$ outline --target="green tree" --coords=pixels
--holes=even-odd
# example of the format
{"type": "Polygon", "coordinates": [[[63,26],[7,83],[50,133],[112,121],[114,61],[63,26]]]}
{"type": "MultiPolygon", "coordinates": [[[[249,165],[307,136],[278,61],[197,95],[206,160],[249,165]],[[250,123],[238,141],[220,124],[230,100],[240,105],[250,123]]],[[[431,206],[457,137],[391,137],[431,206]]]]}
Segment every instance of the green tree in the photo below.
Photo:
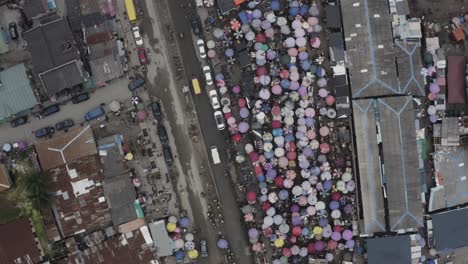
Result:
{"type": "Polygon", "coordinates": [[[29,171],[20,172],[17,178],[18,182],[18,190],[21,194],[34,209],[39,210],[48,208],[50,205],[50,197],[49,190],[52,183],[49,177],[44,173],[40,171],[29,170],[29,171]]]}

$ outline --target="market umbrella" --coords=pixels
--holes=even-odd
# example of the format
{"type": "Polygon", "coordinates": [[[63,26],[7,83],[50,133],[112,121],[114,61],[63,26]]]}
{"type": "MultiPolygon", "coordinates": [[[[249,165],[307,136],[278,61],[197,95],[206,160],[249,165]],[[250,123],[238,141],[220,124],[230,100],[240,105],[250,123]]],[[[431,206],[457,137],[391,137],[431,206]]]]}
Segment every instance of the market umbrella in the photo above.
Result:
{"type": "Polygon", "coordinates": [[[320,39],[317,37],[315,37],[310,40],[310,45],[314,48],[319,48],[321,43],[320,39]]]}
{"type": "Polygon", "coordinates": [[[177,251],[175,254],[175,256],[176,260],[181,261],[185,258],[185,252],[183,251],[177,251]]]}
{"type": "Polygon", "coordinates": [[[8,143],[7,143],[3,145],[2,150],[5,152],[10,152],[12,148],[12,145],[8,143]]]}
{"type": "Polygon", "coordinates": [[[302,37],[298,37],[295,42],[298,47],[305,47],[307,43],[307,42],[306,38],[302,37]]]}
{"type": "Polygon", "coordinates": [[[190,221],[188,217],[183,217],[179,220],[179,224],[183,227],[188,227],[190,223],[190,221]]]}
{"type": "Polygon", "coordinates": [[[322,251],[325,247],[325,243],[323,241],[319,240],[314,243],[314,247],[316,251],[322,251]]]}
{"type": "Polygon", "coordinates": [[[252,31],[250,31],[245,34],[245,39],[248,39],[246,40],[251,41],[255,39],[255,33],[252,31]]]}
{"type": "Polygon", "coordinates": [[[213,36],[218,39],[219,39],[224,36],[224,32],[223,30],[219,28],[215,28],[213,32],[213,36]]]}
{"type": "Polygon", "coordinates": [[[209,49],[213,49],[215,46],[215,42],[213,40],[209,40],[207,43],[207,48],[209,49]]]}
{"type": "Polygon", "coordinates": [[[283,25],[282,27],[281,25],[280,32],[285,35],[289,35],[291,32],[291,31],[288,25],[283,25]]]}
{"type": "Polygon", "coordinates": [[[254,238],[258,237],[259,233],[258,229],[252,228],[250,230],[249,228],[248,234],[250,238],[254,238]]]}
{"type": "Polygon", "coordinates": [[[285,244],[283,239],[279,238],[278,238],[274,240],[274,243],[275,247],[280,248],[284,246],[284,244],[285,244]]]}
{"type": "Polygon", "coordinates": [[[342,238],[346,240],[351,240],[353,236],[352,231],[347,229],[345,230],[344,230],[342,234],[342,238]]]}
{"type": "Polygon", "coordinates": [[[188,250],[193,250],[195,247],[195,243],[192,241],[189,241],[185,242],[185,249],[188,250]]]}
{"type": "Polygon", "coordinates": [[[325,88],[321,88],[320,90],[319,88],[318,95],[322,98],[323,98],[327,97],[329,93],[325,88]]]}
{"type": "Polygon", "coordinates": [[[224,249],[228,248],[228,244],[227,240],[223,239],[219,239],[217,242],[217,244],[218,248],[223,249],[224,249]]]}
{"type": "Polygon", "coordinates": [[[225,55],[228,57],[230,57],[234,56],[234,50],[232,49],[228,49],[225,51],[225,55]]]}
{"type": "Polygon", "coordinates": [[[241,28],[241,24],[237,19],[233,19],[230,23],[231,29],[235,31],[239,30],[241,28]]]}
{"type": "Polygon", "coordinates": [[[248,123],[244,122],[240,122],[242,123],[239,123],[238,128],[240,133],[245,133],[249,130],[249,126],[248,123]]]}
{"type": "Polygon", "coordinates": [[[436,94],[438,94],[440,91],[440,86],[436,83],[431,83],[429,88],[431,93],[436,94]]]}
{"type": "Polygon", "coordinates": [[[209,58],[214,58],[216,55],[216,51],[212,49],[210,50],[209,50],[207,54],[209,58]]]}
{"type": "Polygon", "coordinates": [[[174,232],[176,229],[176,224],[174,223],[169,222],[168,224],[167,222],[166,228],[168,232],[174,232]]]}

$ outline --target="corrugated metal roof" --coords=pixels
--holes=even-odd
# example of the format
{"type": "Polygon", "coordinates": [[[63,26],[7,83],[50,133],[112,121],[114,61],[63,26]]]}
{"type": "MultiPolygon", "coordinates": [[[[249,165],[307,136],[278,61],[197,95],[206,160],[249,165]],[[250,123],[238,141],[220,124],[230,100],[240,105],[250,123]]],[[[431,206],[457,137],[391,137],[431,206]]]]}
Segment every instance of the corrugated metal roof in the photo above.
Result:
{"type": "Polygon", "coordinates": [[[33,107],[38,103],[33,93],[31,85],[26,73],[26,68],[24,64],[19,64],[0,72],[0,79],[1,83],[0,88],[0,119],[3,119],[11,115],[33,107]]]}

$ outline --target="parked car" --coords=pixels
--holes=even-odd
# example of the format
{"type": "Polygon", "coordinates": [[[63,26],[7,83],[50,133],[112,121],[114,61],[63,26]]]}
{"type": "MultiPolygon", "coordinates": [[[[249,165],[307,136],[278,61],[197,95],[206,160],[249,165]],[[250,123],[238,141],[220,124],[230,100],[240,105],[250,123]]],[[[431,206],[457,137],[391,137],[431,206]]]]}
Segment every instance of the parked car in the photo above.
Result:
{"type": "Polygon", "coordinates": [[[201,253],[201,257],[208,257],[207,247],[207,243],[206,240],[202,240],[200,241],[201,253]]]}
{"type": "Polygon", "coordinates": [[[85,92],[86,93],[82,93],[75,96],[73,96],[71,100],[73,104],[77,104],[84,101],[88,100],[90,98],[89,93],[85,92]]]}
{"type": "Polygon", "coordinates": [[[197,40],[197,43],[196,43],[199,50],[199,54],[202,59],[206,58],[207,54],[206,53],[205,46],[205,42],[201,39],[197,40]]]}
{"type": "Polygon", "coordinates": [[[157,101],[153,101],[151,104],[152,113],[156,120],[161,120],[162,118],[162,110],[159,102],[157,101]]]}
{"type": "Polygon", "coordinates": [[[213,81],[211,75],[211,70],[209,66],[204,66],[203,69],[203,73],[205,77],[206,83],[208,85],[213,85],[213,81]]]}
{"type": "Polygon", "coordinates": [[[47,116],[51,115],[60,111],[59,105],[58,104],[54,104],[54,105],[49,106],[45,108],[42,110],[42,114],[43,116],[47,116]]]}
{"type": "Polygon", "coordinates": [[[169,140],[167,132],[164,126],[162,125],[158,125],[158,134],[162,145],[164,146],[168,146],[169,144],[169,140]]]}
{"type": "Polygon", "coordinates": [[[192,29],[194,34],[198,36],[202,34],[201,22],[198,16],[197,16],[191,19],[191,21],[192,29]]]}
{"type": "Polygon", "coordinates": [[[173,160],[172,153],[170,147],[166,147],[168,146],[164,147],[163,148],[163,153],[165,160],[165,161],[169,167],[170,166],[173,164],[173,160]]]}
{"type": "Polygon", "coordinates": [[[220,105],[218,95],[216,91],[216,90],[212,89],[214,90],[210,90],[209,93],[210,102],[211,102],[213,109],[215,109],[215,110],[220,108],[220,105]]]}
{"type": "Polygon", "coordinates": [[[146,51],[144,47],[140,47],[139,49],[138,47],[138,57],[141,64],[143,65],[147,64],[148,60],[147,62],[147,56],[146,51]]]}
{"type": "Polygon", "coordinates": [[[35,137],[37,138],[41,138],[53,135],[53,134],[55,131],[53,127],[45,127],[35,131],[35,137]]]}
{"type": "Polygon", "coordinates": [[[85,120],[88,121],[98,118],[104,115],[105,115],[105,110],[101,107],[97,107],[93,109],[85,114],[85,120]]]}
{"type": "Polygon", "coordinates": [[[217,127],[220,130],[224,130],[225,128],[224,119],[223,115],[221,111],[216,111],[214,114],[215,119],[217,127]]]}
{"type": "Polygon", "coordinates": [[[13,127],[17,127],[23,125],[27,123],[28,117],[26,116],[21,116],[23,117],[19,117],[10,121],[10,125],[13,127]]]}
{"type": "Polygon", "coordinates": [[[59,122],[55,125],[55,128],[57,131],[66,130],[74,125],[74,123],[72,119],[66,119],[66,120],[59,122]]]}
{"type": "Polygon", "coordinates": [[[140,30],[139,27],[133,27],[132,29],[133,35],[135,39],[136,45],[139,46],[143,46],[143,40],[140,34],[140,30]]]}
{"type": "Polygon", "coordinates": [[[142,86],[145,84],[145,80],[144,78],[140,76],[137,76],[129,83],[128,88],[131,91],[133,91],[142,86]]]}
{"type": "Polygon", "coordinates": [[[9,25],[9,34],[11,39],[13,40],[17,40],[18,38],[17,24],[15,22],[11,22],[9,25]]]}

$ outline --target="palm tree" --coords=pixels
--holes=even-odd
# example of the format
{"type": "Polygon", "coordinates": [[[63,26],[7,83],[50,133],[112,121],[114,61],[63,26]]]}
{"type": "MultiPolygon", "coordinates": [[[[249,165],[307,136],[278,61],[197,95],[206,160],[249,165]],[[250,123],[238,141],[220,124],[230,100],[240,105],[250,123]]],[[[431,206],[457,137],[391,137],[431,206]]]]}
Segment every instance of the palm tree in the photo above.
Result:
{"type": "Polygon", "coordinates": [[[31,204],[33,208],[38,210],[48,208],[50,204],[50,195],[48,191],[51,186],[51,182],[50,178],[44,173],[40,171],[34,171],[30,171],[22,172],[18,179],[18,186],[20,190],[31,204]]]}

